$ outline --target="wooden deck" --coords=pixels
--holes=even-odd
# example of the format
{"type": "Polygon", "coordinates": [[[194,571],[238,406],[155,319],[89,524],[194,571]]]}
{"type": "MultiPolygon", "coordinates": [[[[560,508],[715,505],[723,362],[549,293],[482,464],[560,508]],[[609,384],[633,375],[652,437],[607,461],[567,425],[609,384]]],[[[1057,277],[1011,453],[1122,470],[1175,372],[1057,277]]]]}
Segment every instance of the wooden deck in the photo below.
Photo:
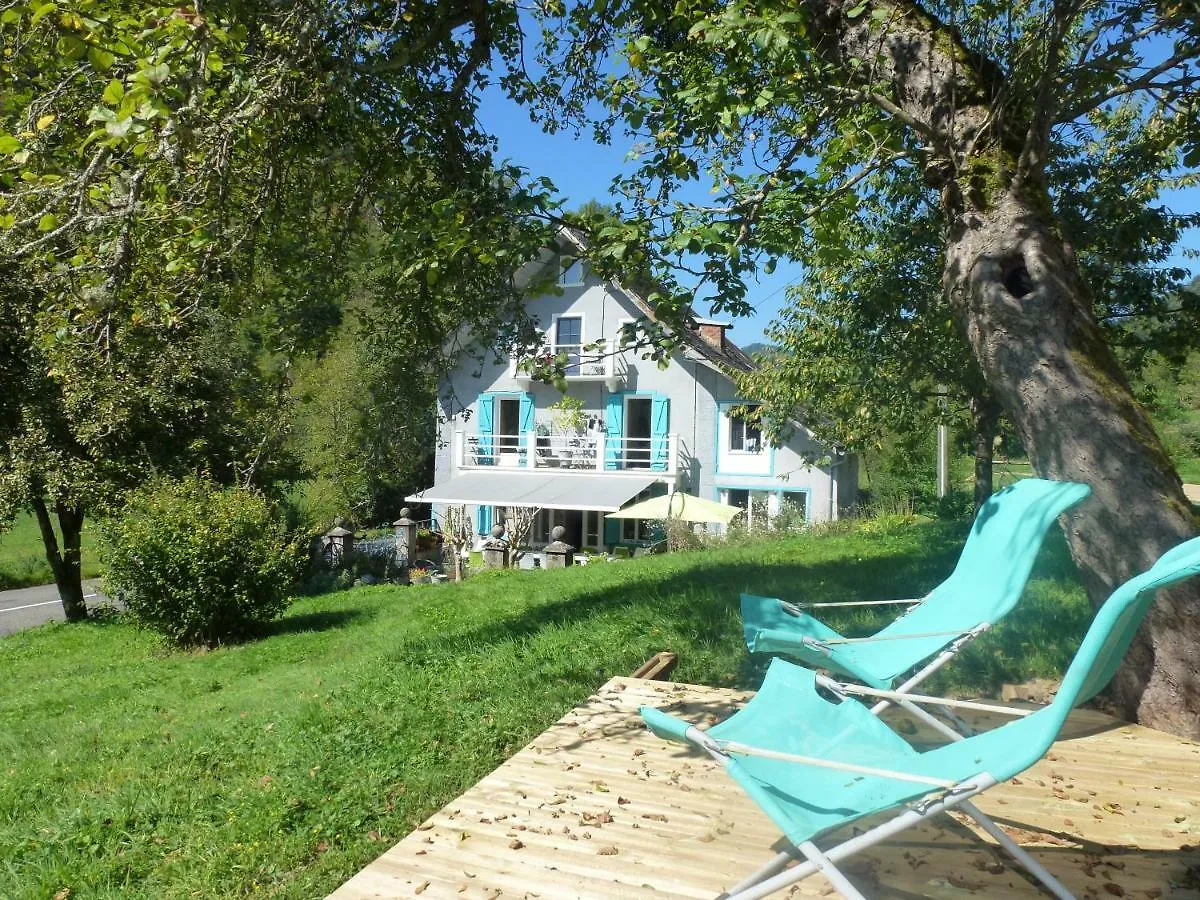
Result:
{"type": "MultiPolygon", "coordinates": [[[[460,898],[711,898],[768,858],[779,832],[710,759],[649,735],[636,713],[639,705],[667,706],[696,721],[727,717],[746,696],[710,688],[617,678],[332,894],[336,900],[401,897],[460,898]]],[[[1088,711],[1078,711],[1048,758],[1019,778],[985,793],[978,803],[1079,897],[1200,898],[1200,745],[1088,711]]],[[[1046,897],[959,819],[944,816],[850,861],[843,869],[869,898],[980,897],[1046,897]]],[[[818,875],[778,896],[831,897],[834,890],[818,875]]]]}

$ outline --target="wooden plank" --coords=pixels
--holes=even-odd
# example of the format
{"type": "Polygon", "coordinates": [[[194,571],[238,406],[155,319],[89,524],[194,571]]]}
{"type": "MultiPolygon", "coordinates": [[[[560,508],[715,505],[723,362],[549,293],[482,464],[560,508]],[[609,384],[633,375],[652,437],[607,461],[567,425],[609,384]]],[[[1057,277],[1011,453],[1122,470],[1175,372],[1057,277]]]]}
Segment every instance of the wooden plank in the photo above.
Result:
{"type": "Polygon", "coordinates": [[[631,678],[665,681],[677,665],[678,658],[675,653],[668,651],[662,651],[653,656],[632,673],[631,678]]]}
{"type": "MultiPolygon", "coordinates": [[[[745,693],[629,678],[615,679],[330,895],[337,900],[395,897],[450,898],[710,898],[770,857],[779,832],[712,760],[646,733],[636,712],[640,705],[664,707],[700,723],[722,720],[747,699],[745,693]]],[[[1078,711],[1049,756],[1019,778],[984,794],[978,804],[1079,896],[1200,897],[1200,745],[1121,722],[1094,711],[1078,711]]],[[[885,898],[988,896],[1026,898],[1045,896],[958,815],[925,824],[847,864],[846,872],[867,896],[885,898]]],[[[833,888],[815,876],[781,897],[829,897],[833,888]]],[[[899,720],[917,741],[929,737],[899,720]]]]}

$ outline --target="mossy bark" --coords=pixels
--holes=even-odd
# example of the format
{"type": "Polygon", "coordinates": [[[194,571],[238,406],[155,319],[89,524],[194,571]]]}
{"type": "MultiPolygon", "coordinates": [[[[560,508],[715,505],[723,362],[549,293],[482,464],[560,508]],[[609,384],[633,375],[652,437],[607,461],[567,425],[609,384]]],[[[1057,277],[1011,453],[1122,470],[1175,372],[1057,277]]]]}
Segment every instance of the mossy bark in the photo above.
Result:
{"type": "MultiPolygon", "coordinates": [[[[989,384],[1018,429],[1037,472],[1044,477],[1085,482],[1092,486],[1093,496],[1067,515],[1065,527],[1071,550],[1093,603],[1102,602],[1117,585],[1150,566],[1163,551],[1196,534],[1196,522],[1176,471],[1142,408],[1134,399],[1117,360],[1101,334],[1075,263],[1036,193],[1039,188],[1014,185],[983,205],[954,210],[944,270],[945,286],[989,384]]],[[[1125,714],[1145,724],[1194,737],[1200,736],[1200,587],[1193,582],[1163,593],[1144,624],[1114,682],[1114,696],[1125,714]]]]}
{"type": "MultiPolygon", "coordinates": [[[[1071,549],[1093,603],[1101,603],[1117,585],[1150,566],[1161,553],[1197,532],[1197,523],[1175,470],[1102,335],[1075,261],[1059,233],[1043,178],[1049,131],[1040,108],[993,104],[1005,91],[1006,73],[993,62],[967,51],[958,33],[911,0],[872,0],[868,16],[854,0],[809,0],[806,4],[821,35],[818,52],[892,119],[917,134],[926,150],[925,181],[940,190],[948,229],[944,285],[990,388],[1018,429],[1039,475],[1089,483],[1093,496],[1069,514],[1064,524],[1071,549]]],[[[1159,596],[1115,680],[1115,697],[1126,714],[1148,725],[1200,738],[1200,585],[1194,580],[1159,596]]]]}

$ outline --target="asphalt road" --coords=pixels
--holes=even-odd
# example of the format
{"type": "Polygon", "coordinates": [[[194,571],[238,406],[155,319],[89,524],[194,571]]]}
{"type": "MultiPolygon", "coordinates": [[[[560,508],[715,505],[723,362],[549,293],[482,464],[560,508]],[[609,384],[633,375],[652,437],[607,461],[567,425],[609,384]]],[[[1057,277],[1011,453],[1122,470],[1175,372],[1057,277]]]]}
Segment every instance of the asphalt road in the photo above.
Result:
{"type": "MultiPolygon", "coordinates": [[[[52,584],[0,592],[0,636],[9,634],[51,621],[61,621],[65,618],[56,587],[52,584]]],[[[110,604],[107,597],[99,593],[98,584],[93,581],[85,581],[83,587],[89,609],[98,604],[110,604]]]]}

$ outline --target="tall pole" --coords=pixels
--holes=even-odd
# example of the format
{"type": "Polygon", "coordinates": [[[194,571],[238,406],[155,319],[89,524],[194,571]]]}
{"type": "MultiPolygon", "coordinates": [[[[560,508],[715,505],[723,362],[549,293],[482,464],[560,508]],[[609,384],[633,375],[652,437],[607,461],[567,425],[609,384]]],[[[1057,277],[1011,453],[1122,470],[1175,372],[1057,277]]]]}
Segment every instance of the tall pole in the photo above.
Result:
{"type": "MultiPolygon", "coordinates": [[[[936,465],[937,495],[939,499],[944,498],[949,491],[949,426],[941,422],[937,428],[937,461],[936,465]]],[[[945,387],[939,387],[940,398],[938,404],[940,411],[945,415],[946,397],[946,391],[945,387]]]]}
{"type": "Polygon", "coordinates": [[[939,499],[945,497],[949,490],[949,427],[944,424],[939,424],[937,438],[937,495],[939,499]]]}

